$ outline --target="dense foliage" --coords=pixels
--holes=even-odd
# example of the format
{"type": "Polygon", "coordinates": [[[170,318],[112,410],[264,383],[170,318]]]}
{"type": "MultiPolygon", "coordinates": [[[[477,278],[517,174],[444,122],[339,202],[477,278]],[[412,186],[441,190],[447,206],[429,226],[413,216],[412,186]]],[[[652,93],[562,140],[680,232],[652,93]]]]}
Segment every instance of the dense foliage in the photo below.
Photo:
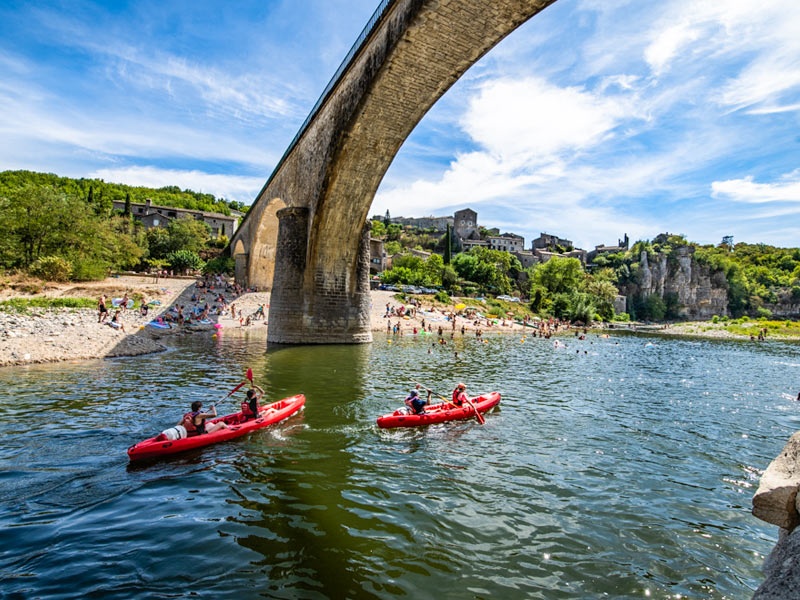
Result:
{"type": "Polygon", "coordinates": [[[71,197],[86,200],[98,212],[110,213],[113,201],[125,201],[127,196],[132,203],[143,203],[149,198],[154,204],[158,205],[214,212],[230,215],[231,208],[245,213],[249,207],[239,202],[230,201],[207,194],[186,189],[182,190],[176,186],[168,186],[157,189],[106,182],[100,179],[77,179],[58,176],[54,174],[25,171],[0,171],[0,197],[7,196],[26,186],[54,188],[71,197]]]}
{"type": "MultiPolygon", "coordinates": [[[[17,186],[7,185],[12,179],[6,178],[0,199],[0,268],[25,271],[46,280],[91,280],[104,278],[111,270],[167,268],[180,272],[200,268],[204,265],[201,255],[209,258],[219,253],[219,242],[210,239],[209,228],[204,222],[190,218],[175,219],[165,228],[153,228],[146,231],[140,222],[132,216],[109,210],[104,201],[73,195],[64,189],[47,184],[23,183],[17,186]]],[[[216,266],[232,270],[232,266],[226,262],[216,266]]]]}

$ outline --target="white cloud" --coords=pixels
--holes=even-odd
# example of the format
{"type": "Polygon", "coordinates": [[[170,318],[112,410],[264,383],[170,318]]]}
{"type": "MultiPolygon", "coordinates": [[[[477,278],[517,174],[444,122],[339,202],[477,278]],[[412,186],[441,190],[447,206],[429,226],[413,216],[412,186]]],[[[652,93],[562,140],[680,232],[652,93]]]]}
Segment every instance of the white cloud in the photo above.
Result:
{"type": "Polygon", "coordinates": [[[779,181],[771,183],[759,183],[754,181],[754,177],[750,176],[741,179],[737,179],[713,182],[711,187],[713,198],[726,199],[737,202],[757,204],[773,202],[800,202],[800,168],[781,177],[779,181]]]}
{"type": "Polygon", "coordinates": [[[733,0],[722,2],[715,0],[681,0],[665,6],[663,15],[649,31],[650,41],[644,52],[645,58],[656,78],[671,68],[675,62],[684,66],[694,60],[698,66],[707,64],[720,66],[725,59],[739,71],[733,72],[714,95],[717,102],[734,110],[769,102],[776,103],[783,95],[800,87],[800,11],[796,0],[765,0],[756,7],[749,1],[733,0]]]}
{"type": "MultiPolygon", "coordinates": [[[[82,149],[100,154],[145,157],[181,156],[207,160],[235,160],[264,168],[276,162],[276,155],[252,144],[244,143],[225,132],[203,130],[181,124],[151,119],[130,114],[122,115],[114,114],[108,115],[74,112],[37,88],[17,87],[11,92],[4,93],[0,85],[0,133],[6,137],[22,140],[22,144],[37,142],[82,149]]],[[[3,144],[0,148],[0,160],[12,158],[20,149],[3,144]]]]}
{"type": "Polygon", "coordinates": [[[599,206],[580,206],[588,191],[581,189],[581,183],[591,183],[572,172],[572,166],[579,156],[594,150],[614,137],[619,126],[639,119],[630,87],[635,80],[623,77],[617,80],[629,88],[629,93],[603,96],[581,87],[559,87],[539,78],[512,80],[501,78],[484,82],[470,101],[460,124],[479,149],[458,155],[438,180],[419,179],[378,193],[372,208],[378,212],[399,207],[408,214],[419,214],[472,205],[505,206],[509,212],[536,215],[530,229],[550,227],[567,222],[605,231],[603,222],[616,231],[626,221],[633,229],[635,219],[621,220],[614,210],[599,206]]]}
{"type": "Polygon", "coordinates": [[[631,116],[632,110],[627,97],[619,96],[602,97],[579,87],[559,87],[537,77],[518,80],[494,79],[482,85],[477,96],[473,97],[461,122],[463,128],[477,144],[504,161],[522,165],[531,161],[552,160],[554,156],[566,152],[574,152],[597,144],[610,134],[623,118],[631,116]]]}
{"type": "Polygon", "coordinates": [[[131,166],[133,167],[99,169],[88,175],[89,178],[97,178],[116,183],[157,188],[168,186],[177,186],[183,189],[188,189],[250,204],[264,183],[265,178],[224,175],[206,173],[196,170],[177,170],[165,169],[149,166],[131,166]]]}
{"type": "Polygon", "coordinates": [[[685,46],[696,40],[700,36],[699,28],[693,27],[687,23],[679,23],[659,32],[655,38],[645,50],[645,58],[654,73],[658,75],[662,73],[685,46]]]}
{"type": "Polygon", "coordinates": [[[782,106],[763,106],[763,107],[746,111],[747,114],[756,115],[764,115],[777,114],[787,112],[792,112],[800,110],[800,103],[793,104],[782,106]]]}

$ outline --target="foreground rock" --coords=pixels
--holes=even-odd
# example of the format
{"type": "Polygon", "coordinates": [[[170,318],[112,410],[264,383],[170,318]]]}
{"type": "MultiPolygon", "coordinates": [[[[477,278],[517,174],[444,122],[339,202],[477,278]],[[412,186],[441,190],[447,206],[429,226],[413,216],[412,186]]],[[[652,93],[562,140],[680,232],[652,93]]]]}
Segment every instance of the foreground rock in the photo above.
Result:
{"type": "Polygon", "coordinates": [[[778,543],[765,562],[763,570],[767,578],[755,593],[754,598],[762,600],[800,599],[800,530],[797,526],[800,522],[800,508],[798,501],[798,490],[800,490],[800,432],[796,432],[789,440],[779,456],[770,464],[761,479],[759,487],[753,499],[753,514],[760,519],[780,527],[778,543]]]}
{"type": "Polygon", "coordinates": [[[782,528],[779,535],[779,541],[765,562],[763,569],[766,579],[753,595],[754,600],[794,600],[800,597],[800,529],[796,529],[791,533],[782,528]]]}

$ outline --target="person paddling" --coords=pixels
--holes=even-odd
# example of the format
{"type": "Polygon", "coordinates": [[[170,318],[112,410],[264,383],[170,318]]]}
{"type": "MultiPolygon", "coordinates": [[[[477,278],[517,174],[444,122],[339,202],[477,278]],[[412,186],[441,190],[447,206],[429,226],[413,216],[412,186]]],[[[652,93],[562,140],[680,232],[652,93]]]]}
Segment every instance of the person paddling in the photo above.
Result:
{"type": "Polygon", "coordinates": [[[456,387],[452,393],[452,403],[460,407],[466,402],[468,402],[468,397],[466,393],[466,387],[464,383],[458,383],[456,387]]]}
{"type": "Polygon", "coordinates": [[[431,395],[432,393],[430,389],[427,390],[427,399],[423,400],[420,396],[418,390],[421,386],[417,384],[404,401],[407,407],[411,410],[413,414],[425,414],[425,405],[430,405],[431,401],[431,395]]]}
{"type": "Polygon", "coordinates": [[[184,414],[182,418],[177,424],[182,426],[186,429],[188,437],[205,434],[213,433],[219,430],[227,428],[227,424],[223,422],[211,423],[205,424],[206,418],[213,418],[217,416],[216,408],[213,404],[210,412],[201,412],[202,402],[196,401],[191,404],[192,411],[184,414]]]}
{"type": "Polygon", "coordinates": [[[248,420],[257,418],[259,414],[259,401],[264,394],[264,390],[253,383],[253,387],[247,391],[247,401],[242,408],[244,413],[248,420]],[[244,410],[246,406],[247,411],[244,410]]]}

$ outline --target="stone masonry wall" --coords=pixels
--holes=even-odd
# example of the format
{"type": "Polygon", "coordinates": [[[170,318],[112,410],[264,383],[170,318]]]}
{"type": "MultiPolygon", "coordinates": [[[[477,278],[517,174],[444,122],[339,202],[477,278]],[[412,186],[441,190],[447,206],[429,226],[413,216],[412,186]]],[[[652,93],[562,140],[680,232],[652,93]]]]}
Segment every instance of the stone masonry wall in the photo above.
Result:
{"type": "Polygon", "coordinates": [[[291,310],[282,305],[291,299],[276,288],[291,276],[303,276],[303,284],[291,301],[304,307],[304,319],[291,319],[296,333],[288,336],[288,326],[270,324],[269,341],[292,339],[302,343],[327,339],[331,341],[363,341],[369,337],[369,323],[352,311],[365,312],[360,290],[366,283],[367,270],[361,268],[362,231],[374,194],[400,146],[430,107],[470,67],[505,36],[555,0],[398,0],[355,60],[292,151],[260,195],[237,234],[249,259],[248,284],[273,289],[271,309],[281,315],[278,319],[288,318],[291,310]],[[289,267],[284,274],[278,239],[282,233],[268,207],[277,201],[288,207],[309,208],[306,263],[302,273],[289,267]],[[276,248],[274,274],[270,282],[270,268],[259,268],[259,257],[270,257],[265,248],[276,248]]]}

